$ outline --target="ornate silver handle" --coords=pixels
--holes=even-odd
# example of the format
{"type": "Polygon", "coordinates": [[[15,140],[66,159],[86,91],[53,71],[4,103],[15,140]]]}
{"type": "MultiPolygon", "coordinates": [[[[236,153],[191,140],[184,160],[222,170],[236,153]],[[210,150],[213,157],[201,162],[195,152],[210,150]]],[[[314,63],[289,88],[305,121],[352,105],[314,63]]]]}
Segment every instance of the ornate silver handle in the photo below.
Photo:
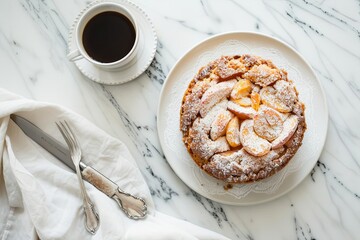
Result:
{"type": "Polygon", "coordinates": [[[112,197],[119,205],[120,207],[125,213],[129,218],[136,220],[140,219],[145,217],[147,213],[147,206],[144,200],[143,199],[124,192],[118,188],[114,195],[112,197]]]}
{"type": "Polygon", "coordinates": [[[139,197],[134,196],[121,190],[117,184],[113,182],[109,179],[93,168],[88,166],[81,162],[80,166],[82,170],[82,174],[83,178],[105,194],[109,197],[116,201],[127,216],[132,219],[137,220],[144,218],[147,214],[147,206],[145,200],[139,197]]]}
{"type": "Polygon", "coordinates": [[[98,213],[97,212],[94,205],[91,201],[85,201],[83,206],[85,215],[86,222],[85,224],[87,231],[88,231],[92,234],[95,234],[99,227],[100,222],[98,213]]]}

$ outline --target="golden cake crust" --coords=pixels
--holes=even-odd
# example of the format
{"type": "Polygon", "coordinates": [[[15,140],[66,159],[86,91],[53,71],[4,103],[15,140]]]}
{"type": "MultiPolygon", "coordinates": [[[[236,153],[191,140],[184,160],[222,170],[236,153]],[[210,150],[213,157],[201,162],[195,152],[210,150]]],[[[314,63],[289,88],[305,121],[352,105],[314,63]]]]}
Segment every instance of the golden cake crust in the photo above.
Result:
{"type": "Polygon", "coordinates": [[[180,129],[183,135],[183,141],[194,162],[202,169],[210,175],[227,183],[244,183],[256,181],[269,177],[286,166],[301,145],[306,128],[306,124],[304,115],[305,105],[298,100],[298,93],[292,81],[288,79],[287,72],[278,68],[270,61],[254,55],[244,54],[245,55],[224,56],[211,62],[199,70],[190,83],[184,95],[180,112],[180,129]]]}

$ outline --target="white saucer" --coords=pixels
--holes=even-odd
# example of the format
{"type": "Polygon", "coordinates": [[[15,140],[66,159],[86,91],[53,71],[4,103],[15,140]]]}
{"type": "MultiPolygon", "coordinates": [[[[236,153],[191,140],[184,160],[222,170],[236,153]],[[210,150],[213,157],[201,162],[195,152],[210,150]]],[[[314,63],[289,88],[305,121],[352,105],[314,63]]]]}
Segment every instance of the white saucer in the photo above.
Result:
{"type": "MultiPolygon", "coordinates": [[[[94,81],[103,84],[112,85],[121,84],[135,79],[147,69],[151,63],[155,55],[157,43],[157,36],[153,24],[145,12],[138,6],[130,2],[123,0],[113,0],[107,2],[114,2],[122,5],[132,12],[133,15],[137,21],[139,29],[139,48],[136,56],[130,63],[115,71],[106,71],[95,66],[85,59],[81,59],[74,61],[75,64],[84,75],[94,81]]],[[[75,26],[81,15],[85,10],[98,2],[95,2],[88,5],[76,18],[70,31],[68,42],[68,52],[74,51],[75,43],[74,32],[75,26]]]]}

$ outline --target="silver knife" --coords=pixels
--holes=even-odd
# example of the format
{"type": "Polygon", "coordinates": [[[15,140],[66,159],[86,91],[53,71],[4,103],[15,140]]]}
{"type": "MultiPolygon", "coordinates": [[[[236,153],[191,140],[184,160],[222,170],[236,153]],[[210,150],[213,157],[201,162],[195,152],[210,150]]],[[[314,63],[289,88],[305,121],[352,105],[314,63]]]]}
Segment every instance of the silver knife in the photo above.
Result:
{"type": "MultiPolygon", "coordinates": [[[[134,196],[121,190],[118,185],[103,175],[95,169],[87,165],[81,161],[80,163],[80,167],[83,178],[109,197],[116,201],[127,216],[132,219],[136,220],[144,218],[147,213],[147,207],[146,202],[142,198],[134,196]]],[[[61,143],[51,136],[29,121],[24,118],[12,113],[11,118],[22,130],[25,134],[42,147],[54,156],[60,160],[67,166],[75,172],[75,167],[71,159],[69,150],[61,143]]]]}

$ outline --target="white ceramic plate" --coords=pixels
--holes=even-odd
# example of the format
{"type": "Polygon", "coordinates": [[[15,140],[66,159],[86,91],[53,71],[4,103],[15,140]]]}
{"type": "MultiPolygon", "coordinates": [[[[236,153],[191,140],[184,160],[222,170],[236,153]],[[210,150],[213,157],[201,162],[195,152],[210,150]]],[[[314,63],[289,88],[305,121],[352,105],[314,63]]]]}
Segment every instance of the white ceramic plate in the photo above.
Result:
{"type": "Polygon", "coordinates": [[[247,32],[231,32],[212,37],[200,43],[187,52],[175,65],[170,72],[163,87],[158,108],[158,119],[157,123],[160,142],[167,160],[177,175],[193,190],[208,198],[222,203],[234,205],[250,205],[269,201],[285,194],[297,186],[310,172],[319,158],[325,142],[328,120],[328,111],[324,93],[321,85],[311,67],[298,52],[285,43],[272,37],[257,33],[247,32]],[[189,83],[201,67],[223,55],[243,54],[245,53],[254,54],[273,61],[275,65],[288,71],[289,78],[293,80],[299,92],[300,101],[304,102],[306,106],[305,116],[308,128],[303,139],[303,144],[287,166],[275,175],[260,182],[247,184],[240,184],[229,190],[224,190],[222,182],[206,174],[193,162],[182,141],[182,135],[179,129],[180,110],[182,97],[189,83]]]}
{"type": "MultiPolygon", "coordinates": [[[[139,40],[139,48],[137,54],[131,62],[115,71],[106,71],[96,67],[84,58],[75,61],[74,63],[83,74],[90,79],[96,82],[109,85],[121,84],[133,80],[143,73],[150,65],[155,55],[157,44],[157,36],[153,24],[145,12],[139,7],[131,2],[124,0],[108,0],[108,2],[114,2],[122,5],[131,11],[138,24],[140,37],[139,40]]],[[[74,22],[69,34],[68,45],[68,52],[72,52],[76,45],[74,35],[75,34],[74,27],[84,10],[99,2],[93,2],[86,7],[79,15],[74,22]]]]}

